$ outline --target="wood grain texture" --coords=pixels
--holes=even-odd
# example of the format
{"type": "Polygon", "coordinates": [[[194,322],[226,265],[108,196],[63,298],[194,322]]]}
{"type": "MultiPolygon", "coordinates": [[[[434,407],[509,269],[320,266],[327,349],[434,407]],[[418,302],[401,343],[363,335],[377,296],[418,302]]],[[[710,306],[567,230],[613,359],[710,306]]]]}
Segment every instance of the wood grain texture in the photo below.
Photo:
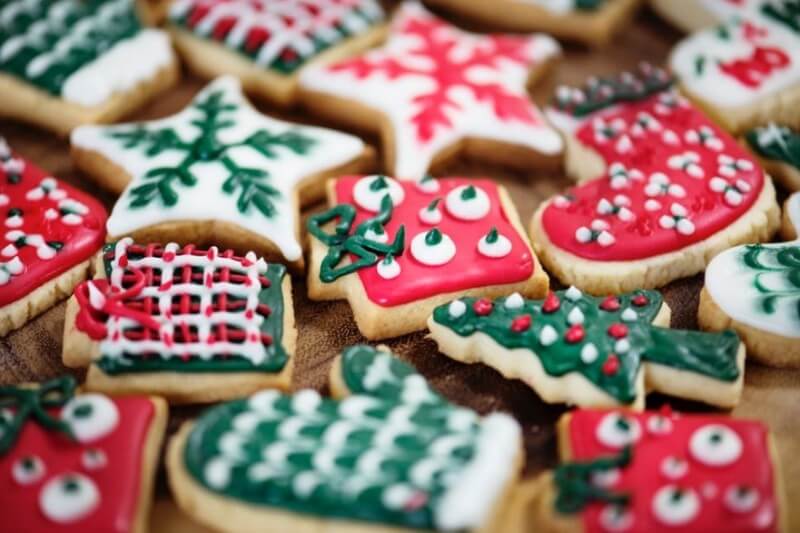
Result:
{"type": "MultiPolygon", "coordinates": [[[[544,404],[533,391],[518,382],[507,381],[488,367],[458,364],[438,353],[434,343],[420,333],[386,342],[399,356],[415,365],[439,391],[456,402],[484,413],[497,409],[513,413],[523,426],[527,456],[526,474],[533,475],[555,464],[555,422],[566,408],[544,404]]],[[[744,396],[733,415],[763,420],[775,434],[782,459],[781,470],[788,489],[788,502],[800,501],[800,407],[800,371],[775,370],[748,363],[744,396]]],[[[672,45],[681,35],[644,10],[611,47],[598,52],[566,45],[564,60],[533,91],[534,100],[544,105],[558,84],[580,84],[590,75],[610,73],[632,67],[644,59],[662,65],[672,45]]],[[[299,335],[296,359],[294,389],[310,387],[327,393],[327,373],[332,359],[343,347],[362,341],[346,302],[312,302],[307,299],[304,280],[295,278],[293,287],[299,335]]],[[[0,340],[0,384],[49,379],[66,371],[60,362],[64,307],[63,302],[17,331],[0,340]]],[[[67,141],[23,125],[0,121],[0,131],[18,152],[56,176],[96,194],[110,207],[115,199],[97,188],[86,176],[81,176],[69,161],[67,141]]],[[[540,202],[571,184],[562,176],[535,172],[513,172],[471,161],[457,161],[440,170],[439,175],[490,176],[506,186],[526,223],[540,202]]],[[[695,328],[697,304],[702,275],[670,284],[663,292],[673,311],[673,327],[695,328]]],[[[130,118],[153,119],[179,111],[205,83],[187,76],[179,86],[130,118]]],[[[159,477],[159,494],[153,517],[154,531],[196,531],[171,505],[162,467],[159,477]]],[[[199,407],[174,408],[168,431],[174,432],[181,421],[200,412],[199,407]]],[[[257,102],[263,112],[312,124],[312,118],[300,111],[283,113],[257,102]]],[[[800,531],[800,509],[791,509],[790,531],[800,531]]],[[[684,402],[670,402],[678,410],[705,410],[705,406],[684,402]]],[[[665,397],[650,396],[647,407],[656,408],[665,403],[665,397]]],[[[378,145],[376,137],[364,136],[369,143],[378,145]]]]}

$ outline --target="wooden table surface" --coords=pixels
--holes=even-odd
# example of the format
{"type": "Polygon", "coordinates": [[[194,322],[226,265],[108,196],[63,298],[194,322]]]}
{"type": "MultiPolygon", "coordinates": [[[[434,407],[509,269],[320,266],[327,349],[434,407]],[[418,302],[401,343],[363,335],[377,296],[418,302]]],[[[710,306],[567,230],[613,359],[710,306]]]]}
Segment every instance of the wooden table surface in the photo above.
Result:
{"type": "MultiPolygon", "coordinates": [[[[532,476],[556,464],[554,423],[566,408],[543,403],[533,391],[519,382],[505,380],[495,371],[481,365],[462,365],[438,353],[435,344],[419,333],[386,342],[398,355],[414,364],[439,391],[456,402],[485,413],[496,409],[512,413],[523,426],[527,456],[526,475],[532,476]]],[[[743,399],[732,415],[762,420],[773,430],[782,460],[781,469],[790,502],[800,502],[800,371],[776,370],[749,363],[747,367],[743,399]]],[[[645,8],[609,49],[595,52],[565,44],[564,60],[532,92],[539,105],[546,103],[558,84],[581,84],[588,75],[612,73],[632,67],[643,60],[663,65],[671,46],[682,36],[645,8]]],[[[307,298],[304,279],[293,279],[294,304],[299,332],[293,388],[298,389],[310,387],[326,392],[328,370],[333,357],[348,345],[364,342],[355,325],[347,302],[312,302],[307,298]]],[[[68,371],[60,364],[64,307],[63,302],[0,341],[0,384],[47,379],[68,371]]],[[[115,197],[97,188],[70,163],[67,140],[24,125],[0,121],[0,135],[4,135],[15,150],[56,176],[98,195],[110,209],[115,197]]],[[[471,161],[457,161],[438,171],[436,175],[490,176],[508,188],[525,223],[541,201],[569,186],[570,181],[561,175],[549,175],[534,171],[520,173],[471,161]]],[[[673,311],[672,327],[696,329],[696,313],[702,275],[669,284],[662,292],[673,311]]],[[[185,73],[182,83],[130,118],[149,119],[170,115],[180,110],[205,83],[185,73]]],[[[163,467],[159,471],[158,496],[152,519],[154,531],[195,531],[201,529],[187,521],[170,502],[163,467]]],[[[173,408],[168,432],[175,432],[180,422],[202,410],[197,407],[173,408]]],[[[311,117],[299,110],[287,114],[256,101],[265,113],[312,124],[311,117]]],[[[670,401],[674,409],[696,411],[709,409],[697,403],[670,401]]],[[[790,509],[790,531],[800,531],[800,508],[790,509]]],[[[648,407],[657,408],[668,400],[653,394],[648,400],[648,407]]],[[[365,135],[364,139],[379,148],[376,137],[365,135]]]]}

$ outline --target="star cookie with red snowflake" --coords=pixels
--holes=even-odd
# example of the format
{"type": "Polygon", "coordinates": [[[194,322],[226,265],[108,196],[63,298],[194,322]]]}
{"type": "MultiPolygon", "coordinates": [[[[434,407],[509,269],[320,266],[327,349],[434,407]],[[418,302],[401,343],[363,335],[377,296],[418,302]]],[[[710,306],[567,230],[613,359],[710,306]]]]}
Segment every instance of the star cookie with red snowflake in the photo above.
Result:
{"type": "Polygon", "coordinates": [[[642,288],[658,288],[676,279],[701,272],[715,254],[735,244],[768,240],[779,225],[779,212],[772,183],[755,158],[697,109],[671,89],[671,79],[664,71],[645,64],[636,72],[627,72],[613,78],[591,80],[584,88],[560,87],[547,117],[569,138],[566,168],[581,184],[542,204],[532,219],[531,234],[544,265],[566,284],[574,284],[593,294],[619,293],[642,288]]]}
{"type": "Polygon", "coordinates": [[[20,327],[71,293],[74,287],[85,278],[91,258],[102,245],[105,235],[106,212],[95,199],[73,187],[57,180],[10,150],[5,140],[0,136],[0,336],[20,327]]]}
{"type": "Polygon", "coordinates": [[[484,159],[526,168],[559,163],[562,146],[561,138],[546,122],[526,92],[526,84],[560,54],[558,44],[546,35],[479,35],[465,32],[432,15],[418,3],[406,2],[399,7],[393,19],[389,36],[383,46],[356,57],[308,69],[299,76],[304,103],[321,114],[354,126],[381,131],[387,170],[400,179],[421,179],[433,165],[462,152],[484,159]]]}
{"type": "Polygon", "coordinates": [[[88,390],[105,392],[158,394],[173,403],[200,403],[235,398],[266,387],[288,389],[291,380],[292,362],[296,338],[289,276],[282,265],[267,263],[252,252],[240,257],[231,250],[207,249],[173,243],[140,245],[127,238],[106,246],[96,263],[97,278],[79,285],[67,308],[63,348],[64,364],[75,367],[89,366],[85,385],[88,390]]]}
{"type": "Polygon", "coordinates": [[[776,451],[770,431],[760,422],[715,415],[676,414],[668,410],[644,412],[577,410],[563,416],[558,425],[559,454],[563,463],[552,472],[545,475],[536,508],[536,523],[548,531],[573,532],[625,532],[643,531],[659,533],[710,531],[786,531],[787,513],[776,451]]]}
{"type": "Polygon", "coordinates": [[[167,419],[167,406],[161,398],[142,396],[111,397],[93,393],[76,393],[76,382],[70,375],[34,386],[0,386],[0,511],[5,521],[3,529],[30,533],[103,531],[124,533],[146,531],[149,522],[156,468],[167,419]]]}
{"type": "Polygon", "coordinates": [[[397,181],[384,175],[344,177],[329,183],[328,195],[330,210],[309,218],[307,225],[312,238],[308,279],[309,295],[314,300],[348,299],[360,331],[369,339],[389,338],[424,329],[426,319],[435,306],[461,295],[493,297],[518,291],[530,297],[544,296],[548,287],[548,278],[532,251],[513,205],[505,189],[488,179],[442,178],[438,180],[428,177],[419,182],[397,181]]]}

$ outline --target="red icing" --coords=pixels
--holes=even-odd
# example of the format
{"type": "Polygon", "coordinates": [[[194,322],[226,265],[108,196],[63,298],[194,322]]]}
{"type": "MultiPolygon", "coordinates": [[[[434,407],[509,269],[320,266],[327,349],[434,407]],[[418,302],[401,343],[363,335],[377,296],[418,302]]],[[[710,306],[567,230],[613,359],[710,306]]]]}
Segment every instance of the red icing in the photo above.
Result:
{"type": "Polygon", "coordinates": [[[542,307],[542,311],[546,313],[552,313],[557,311],[560,307],[560,301],[556,294],[553,291],[549,291],[545,300],[542,307]]]}
{"type": "MultiPolygon", "coordinates": [[[[387,280],[379,277],[376,267],[359,269],[358,275],[370,300],[381,306],[393,306],[427,298],[439,294],[462,291],[478,287],[521,282],[533,274],[534,263],[530,248],[510,222],[500,203],[497,186],[492,180],[481,179],[446,178],[437,180],[441,190],[431,194],[420,191],[413,181],[398,181],[406,193],[402,203],[394,208],[392,216],[385,228],[391,241],[401,225],[405,226],[406,246],[403,254],[395,258],[402,270],[397,278],[387,280]],[[428,231],[433,227],[419,221],[419,211],[437,197],[444,199],[451,190],[459,186],[471,184],[486,191],[491,203],[489,214],[476,221],[464,221],[451,216],[441,201],[442,222],[435,225],[455,242],[457,253],[451,261],[441,266],[426,266],[412,257],[410,250],[411,240],[419,233],[428,231]],[[501,259],[487,258],[478,252],[478,243],[493,227],[511,242],[511,252],[501,259]]],[[[353,197],[353,188],[360,177],[344,177],[336,182],[334,203],[347,203],[356,207],[357,213],[354,226],[375,215],[358,206],[353,197]]]]}
{"type": "Polygon", "coordinates": [[[598,153],[609,167],[606,174],[571,189],[563,202],[551,202],[543,212],[542,225],[549,239],[558,247],[576,256],[595,261],[618,261],[643,259],[675,251],[703,240],[727,227],[743,215],[757,199],[763,187],[764,175],[757,162],[732,138],[716,126],[698,110],[683,102],[678,105],[666,100],[671,93],[665,92],[639,102],[628,103],[594,114],[579,125],[575,133],[582,144],[598,153]],[[649,196],[645,190],[651,175],[657,172],[665,174],[671,184],[682,186],[686,194],[682,197],[669,195],[649,196]],[[596,219],[606,223],[615,242],[605,247],[596,241],[580,242],[575,234],[579,228],[590,228],[596,219]],[[674,217],[670,206],[675,203],[683,206],[695,229],[690,235],[660,225],[661,216],[674,217]],[[743,181],[750,189],[741,193],[741,203],[732,206],[724,200],[723,193],[710,189],[710,180],[714,177],[721,177],[732,186],[743,181]],[[698,164],[705,174],[702,178],[692,177],[681,168],[671,168],[668,164],[670,157],[692,151],[699,156],[698,164]],[[624,195],[630,203],[625,207],[635,215],[635,219],[623,220],[617,213],[598,214],[598,205],[603,198],[613,205],[616,195],[624,195]],[[609,173],[613,163],[620,163],[628,169],[635,169],[641,174],[619,189],[612,188],[609,173]],[[719,151],[701,143],[690,143],[685,136],[689,130],[698,131],[701,127],[710,129],[719,140],[719,151]],[[750,170],[737,169],[732,177],[721,173],[718,157],[722,154],[747,161],[753,166],[750,170]],[[661,124],[656,130],[635,124],[643,112],[654,118],[661,124]],[[650,199],[660,202],[661,207],[653,211],[645,210],[645,202],[650,199]],[[664,134],[677,141],[674,145],[664,141],[664,134]],[[603,123],[608,127],[605,134],[598,131],[603,123]],[[632,149],[620,151],[630,141],[632,149]]]}
{"type": "Polygon", "coordinates": [[[532,323],[532,319],[531,315],[525,314],[517,317],[512,320],[511,326],[511,330],[514,332],[520,333],[525,331],[529,329],[532,323]]]}
{"type": "MultiPolygon", "coordinates": [[[[0,306],[4,306],[22,298],[44,283],[62,274],[79,263],[87,259],[99,249],[105,237],[106,212],[100,203],[90,196],[60,181],[56,181],[58,188],[63,190],[68,198],[79,202],[88,208],[88,213],[82,216],[82,223],[70,226],[62,221],[61,213],[54,219],[45,218],[45,213],[50,209],[59,210],[59,200],[46,197],[39,200],[30,200],[26,198],[27,193],[36,187],[49,175],[26,160],[20,182],[12,183],[12,178],[18,175],[3,169],[9,164],[0,159],[0,268],[17,256],[25,267],[20,274],[11,276],[7,283],[0,285],[0,306]],[[34,246],[18,246],[16,253],[8,246],[13,244],[8,233],[14,231],[41,235],[46,242],[55,241],[63,243],[63,247],[50,259],[40,259],[34,246]],[[8,226],[9,213],[13,208],[22,210],[22,226],[8,226]]],[[[11,155],[15,159],[22,160],[16,155],[11,155]]]]}
{"type": "Polygon", "coordinates": [[[491,301],[482,297],[474,302],[473,307],[475,313],[480,316],[485,316],[491,313],[493,305],[491,301]]]}
{"type": "Polygon", "coordinates": [[[618,372],[620,364],[619,359],[616,354],[611,353],[603,364],[602,369],[603,373],[610,376],[614,375],[618,372]]]}
{"type": "Polygon", "coordinates": [[[585,331],[582,325],[577,324],[570,327],[565,334],[565,340],[569,343],[577,343],[582,341],[585,336],[585,331]]]}
{"type": "MultiPolygon", "coordinates": [[[[646,531],[650,533],[685,531],[722,531],[736,533],[759,531],[768,532],[777,530],[773,466],[768,443],[767,429],[761,423],[718,416],[682,415],[651,412],[639,413],[625,412],[626,417],[637,420],[641,428],[641,438],[634,445],[631,464],[621,471],[619,480],[608,489],[617,492],[630,493],[633,522],[629,531],[646,531]],[[689,440],[695,430],[708,424],[721,424],[736,432],[743,443],[742,455],[732,464],[725,466],[709,466],[693,458],[689,450],[689,440]],[[652,499],[657,490],[668,484],[675,484],[685,489],[693,489],[700,497],[701,510],[694,519],[682,527],[668,526],[657,520],[652,509],[652,499]],[[725,489],[742,484],[758,490],[761,500],[752,512],[734,513],[724,503],[725,489]],[[677,480],[668,479],[661,471],[661,462],[670,455],[688,461],[688,472],[677,480]],[[657,416],[668,416],[672,426],[670,433],[659,435],[647,430],[647,419],[657,416]],[[768,516],[772,510],[772,519],[762,529],[755,526],[761,512],[768,516]],[[717,489],[711,497],[710,483],[717,489]]],[[[573,461],[588,461],[620,452],[602,444],[597,437],[597,426],[608,411],[576,410],[571,413],[569,425],[569,445],[573,461]]],[[[592,503],[584,510],[582,515],[585,531],[590,533],[607,531],[601,526],[600,517],[604,503],[592,503]]]]}
{"type": "Polygon", "coordinates": [[[790,57],[782,50],[776,47],[755,46],[750,57],[733,60],[719,63],[720,70],[746,86],[754,89],[760,87],[773,71],[789,67],[791,63],[790,57]]]}
{"type": "Polygon", "coordinates": [[[619,339],[620,338],[624,338],[628,333],[628,327],[620,323],[616,323],[611,325],[608,329],[608,334],[612,337],[619,339]]]}
{"type": "Polygon", "coordinates": [[[82,444],[72,441],[62,433],[47,430],[31,419],[27,421],[14,448],[0,459],[0,516],[12,521],[14,530],[29,533],[54,531],[65,532],[130,532],[138,508],[143,448],[154,417],[154,406],[149,399],[141,397],[111,398],[119,410],[119,422],[112,432],[94,441],[82,444]],[[47,518],[40,509],[39,496],[41,489],[52,478],[68,472],[80,473],[92,479],[100,492],[101,502],[90,514],[74,522],[61,525],[47,518]],[[45,465],[45,475],[33,484],[22,486],[13,479],[12,470],[14,462],[29,455],[37,455],[45,465]],[[82,464],[82,452],[91,449],[101,449],[107,457],[107,466],[94,470],[88,470],[82,464]]]}
{"type": "Polygon", "coordinates": [[[616,311],[620,308],[620,304],[619,299],[613,296],[609,296],[603,300],[600,305],[600,309],[611,312],[616,311]]]}

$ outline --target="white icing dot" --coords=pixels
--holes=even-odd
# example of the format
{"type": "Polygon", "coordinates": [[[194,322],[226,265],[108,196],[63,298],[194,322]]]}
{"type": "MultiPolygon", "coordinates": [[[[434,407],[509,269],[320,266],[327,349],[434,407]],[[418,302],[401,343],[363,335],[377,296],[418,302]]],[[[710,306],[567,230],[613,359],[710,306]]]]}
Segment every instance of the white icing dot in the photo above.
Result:
{"type": "Polygon", "coordinates": [[[621,477],[620,469],[615,468],[611,468],[607,470],[602,470],[592,473],[591,478],[592,484],[598,487],[605,488],[610,488],[617,484],[621,477]]]}
{"type": "Polygon", "coordinates": [[[690,439],[689,446],[693,458],[706,465],[718,467],[725,466],[733,463],[741,457],[743,445],[741,439],[735,431],[726,426],[719,424],[709,424],[694,431],[690,439]]]}
{"type": "Polygon", "coordinates": [[[454,217],[461,220],[470,221],[478,220],[483,218],[490,212],[491,204],[489,197],[485,191],[479,187],[472,185],[463,185],[455,188],[448,193],[445,202],[447,211],[454,217]]]}
{"type": "Polygon", "coordinates": [[[427,194],[434,194],[440,190],[440,183],[434,178],[429,176],[425,176],[421,181],[416,182],[416,188],[420,191],[427,194]]]}
{"type": "Polygon", "coordinates": [[[364,238],[372,241],[380,243],[384,243],[388,242],[389,238],[387,231],[381,231],[379,234],[374,228],[368,228],[364,233],[364,238]]]}
{"type": "Polygon", "coordinates": [[[578,288],[574,286],[570,286],[565,293],[565,297],[569,300],[574,302],[580,300],[582,297],[582,292],[578,288]]]}
{"type": "Polygon", "coordinates": [[[92,479],[79,473],[67,473],[50,479],[43,487],[39,495],[39,505],[42,512],[48,519],[60,524],[72,523],[90,514],[100,504],[100,492],[92,479]]]}
{"type": "Polygon", "coordinates": [[[249,408],[257,412],[271,413],[273,410],[274,403],[282,396],[277,390],[263,390],[251,396],[248,402],[249,408]]]}
{"type": "Polygon", "coordinates": [[[621,339],[616,342],[614,347],[615,353],[619,354],[623,354],[627,353],[630,349],[630,343],[628,339],[621,339]]]}
{"type": "Polygon", "coordinates": [[[75,396],[65,405],[61,413],[61,419],[69,425],[76,439],[82,443],[94,441],[103,437],[110,433],[117,427],[119,420],[119,414],[116,404],[105,395],[92,393],[75,396]]]}
{"type": "Polygon", "coordinates": [[[688,218],[683,218],[677,221],[676,228],[678,232],[684,235],[691,235],[695,232],[695,228],[694,224],[688,218]]]}
{"type": "Polygon", "coordinates": [[[100,449],[93,448],[84,451],[81,457],[81,464],[88,470],[98,470],[103,468],[107,465],[108,461],[107,457],[104,451],[100,449]]]}
{"type": "Polygon", "coordinates": [[[634,418],[625,416],[623,413],[613,412],[604,416],[598,425],[596,431],[596,436],[599,442],[608,447],[616,449],[622,448],[637,441],[641,435],[641,428],[638,421],[634,418]]]}
{"type": "Polygon", "coordinates": [[[689,465],[687,461],[675,456],[668,456],[662,460],[660,467],[661,473],[670,480],[676,480],[682,478],[688,473],[689,465]]]}
{"type": "Polygon", "coordinates": [[[45,260],[48,260],[52,258],[57,254],[57,250],[47,245],[41,245],[36,248],[38,258],[45,260]]]}
{"type": "Polygon", "coordinates": [[[546,347],[551,345],[555,343],[558,339],[558,333],[553,327],[549,325],[545,325],[542,329],[539,336],[539,340],[542,345],[546,347]]]}
{"type": "Polygon", "coordinates": [[[580,308],[576,306],[571,310],[567,316],[567,322],[571,325],[583,324],[585,319],[584,314],[580,309],[580,308]]]}
{"type": "Polygon", "coordinates": [[[598,350],[593,343],[588,343],[583,346],[580,354],[581,360],[586,364],[590,364],[594,362],[597,358],[599,354],[598,350]]]}
{"type": "MultiPolygon", "coordinates": [[[[441,266],[451,261],[456,253],[456,246],[452,239],[444,233],[440,233],[441,239],[437,242],[433,244],[428,244],[427,240],[431,232],[421,232],[413,238],[410,249],[412,257],[424,265],[433,266],[441,266]]],[[[430,230],[434,232],[439,230],[430,230]]]]}
{"type": "Polygon", "coordinates": [[[652,199],[648,199],[645,203],[644,206],[646,210],[651,211],[656,211],[661,209],[662,207],[661,203],[656,200],[652,199]]]}
{"type": "Polygon", "coordinates": [[[760,500],[758,491],[753,488],[739,485],[729,487],[726,491],[724,497],[724,501],[727,508],[736,513],[747,513],[755,509],[760,500]]]}
{"type": "Polygon", "coordinates": [[[9,204],[10,201],[9,196],[3,193],[0,193],[0,206],[4,206],[9,204]]]}
{"type": "Polygon", "coordinates": [[[512,245],[509,239],[503,235],[498,233],[494,242],[488,242],[488,235],[484,235],[478,242],[478,250],[481,255],[491,258],[501,258],[507,256],[511,251],[512,245]]]}
{"type": "Polygon", "coordinates": [[[387,508],[393,510],[400,510],[404,508],[406,504],[412,497],[415,493],[415,491],[409,484],[398,484],[391,485],[385,489],[382,495],[382,501],[387,508]]]}
{"type": "Polygon", "coordinates": [[[632,513],[624,507],[612,504],[609,504],[604,507],[600,514],[600,524],[605,530],[613,533],[626,531],[630,530],[634,522],[634,517],[632,513]]]}
{"type": "Polygon", "coordinates": [[[443,215],[441,211],[437,205],[431,209],[430,206],[424,207],[420,209],[418,215],[420,220],[424,223],[430,225],[434,225],[439,224],[442,220],[443,215]]]}
{"type": "Polygon", "coordinates": [[[29,485],[37,482],[45,475],[46,469],[44,463],[38,456],[32,455],[28,455],[20,458],[15,461],[12,467],[12,477],[19,485],[29,485]]]}
{"type": "Polygon", "coordinates": [[[292,398],[292,409],[299,414],[311,414],[316,411],[321,402],[321,397],[317,391],[310,389],[304,389],[294,394],[292,398]]]}
{"type": "Polygon", "coordinates": [[[453,318],[458,318],[462,316],[466,311],[466,305],[463,301],[459,300],[455,300],[448,305],[448,311],[449,315],[453,318]]]}
{"type": "Polygon", "coordinates": [[[597,238],[597,243],[604,247],[612,246],[615,242],[615,238],[610,232],[603,230],[605,231],[601,231],[597,238]]]}
{"type": "Polygon", "coordinates": [[[15,255],[19,252],[15,245],[11,244],[9,244],[3,248],[0,252],[3,256],[10,257],[15,255]]]}
{"type": "Polygon", "coordinates": [[[386,260],[380,260],[377,266],[377,272],[380,277],[388,280],[396,278],[401,274],[401,268],[398,262],[392,258],[388,263],[386,260]]]}
{"type": "Polygon", "coordinates": [[[405,192],[402,186],[396,180],[385,176],[374,175],[361,178],[354,187],[353,192],[353,197],[358,206],[370,212],[379,212],[381,207],[381,203],[384,197],[389,193],[393,206],[399,206],[404,199],[405,192]],[[379,184],[374,183],[379,180],[383,180],[384,187],[378,187],[379,184]]]}
{"type": "Polygon", "coordinates": [[[652,509],[655,516],[660,522],[670,526],[675,526],[684,525],[692,521],[700,512],[700,499],[694,490],[690,489],[682,489],[674,485],[667,485],[658,490],[653,498],[652,505],[652,509]]]}
{"type": "Polygon", "coordinates": [[[590,229],[584,226],[581,226],[576,230],[575,235],[576,240],[581,243],[586,243],[590,242],[592,238],[592,234],[590,229]]]}
{"type": "Polygon", "coordinates": [[[665,435],[671,433],[673,428],[673,423],[671,419],[661,414],[654,414],[647,419],[647,426],[648,432],[655,435],[665,435]]]}
{"type": "Polygon", "coordinates": [[[10,228],[17,228],[23,225],[23,218],[18,215],[13,215],[7,217],[5,221],[5,225],[10,228]]]}
{"type": "Polygon", "coordinates": [[[220,456],[213,458],[207,462],[204,468],[204,477],[209,486],[218,490],[226,488],[230,482],[230,478],[232,465],[229,460],[220,456]]]}
{"type": "Polygon", "coordinates": [[[629,307],[624,310],[621,315],[621,319],[624,321],[631,322],[638,320],[638,316],[637,312],[633,309],[629,307]]]}
{"type": "Polygon", "coordinates": [[[505,299],[504,304],[506,308],[511,309],[518,309],[524,307],[524,299],[518,292],[514,292],[514,293],[510,295],[505,299]]]}

